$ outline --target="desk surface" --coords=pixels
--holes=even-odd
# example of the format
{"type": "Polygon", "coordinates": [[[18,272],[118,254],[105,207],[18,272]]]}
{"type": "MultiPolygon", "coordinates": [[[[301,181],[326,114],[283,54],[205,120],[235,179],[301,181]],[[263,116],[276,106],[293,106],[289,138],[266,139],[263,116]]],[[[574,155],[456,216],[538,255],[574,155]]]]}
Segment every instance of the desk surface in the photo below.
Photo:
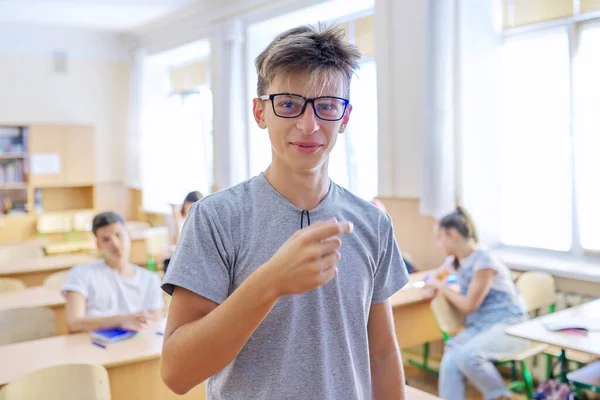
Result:
{"type": "Polygon", "coordinates": [[[409,386],[406,386],[406,398],[412,400],[441,400],[440,398],[430,394],[414,388],[409,386]]]}
{"type": "Polygon", "coordinates": [[[571,320],[576,322],[593,318],[600,318],[600,299],[574,307],[570,308],[548,315],[518,324],[506,330],[507,334],[538,342],[552,345],[566,349],[579,351],[593,355],[600,356],[600,331],[594,331],[590,332],[586,335],[562,332],[554,332],[547,329],[542,322],[545,319],[563,318],[567,321],[571,320]]]}
{"type": "Polygon", "coordinates": [[[15,275],[46,271],[66,269],[75,265],[84,264],[96,261],[98,259],[89,255],[79,254],[64,254],[66,255],[46,256],[47,257],[34,258],[17,262],[12,262],[8,264],[0,264],[0,277],[4,275],[15,275]]]}
{"type": "Polygon", "coordinates": [[[52,307],[63,306],[65,303],[65,299],[58,290],[41,286],[36,286],[17,291],[1,294],[0,295],[0,310],[33,307],[52,307]]]}
{"type": "Polygon", "coordinates": [[[38,340],[0,346],[0,359],[12,361],[0,363],[0,387],[22,376],[39,369],[62,364],[81,363],[89,363],[102,365],[108,368],[153,359],[160,357],[164,337],[155,333],[163,330],[167,319],[163,319],[155,323],[132,339],[109,345],[105,348],[101,348],[92,344],[88,333],[59,336],[38,340]]]}

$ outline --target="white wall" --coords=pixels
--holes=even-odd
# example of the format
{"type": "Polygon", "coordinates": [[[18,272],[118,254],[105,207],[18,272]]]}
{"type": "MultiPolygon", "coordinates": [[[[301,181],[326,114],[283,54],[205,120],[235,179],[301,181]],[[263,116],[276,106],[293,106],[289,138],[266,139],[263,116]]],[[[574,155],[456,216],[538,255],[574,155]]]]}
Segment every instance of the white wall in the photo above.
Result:
{"type": "Polygon", "coordinates": [[[129,76],[126,46],[115,34],[78,29],[2,23],[0,27],[0,123],[39,124],[63,124],[76,123],[93,125],[96,130],[97,181],[102,182],[122,182],[124,175],[124,147],[127,125],[128,84],[129,76]],[[53,69],[53,51],[67,51],[67,73],[58,75],[53,69]]]}

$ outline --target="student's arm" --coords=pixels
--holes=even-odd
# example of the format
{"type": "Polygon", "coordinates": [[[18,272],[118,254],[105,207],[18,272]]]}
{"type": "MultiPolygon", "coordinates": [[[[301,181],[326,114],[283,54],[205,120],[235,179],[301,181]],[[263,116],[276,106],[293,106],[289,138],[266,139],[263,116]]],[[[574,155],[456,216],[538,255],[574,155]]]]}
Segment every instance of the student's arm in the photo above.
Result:
{"type": "Polygon", "coordinates": [[[405,381],[403,367],[394,326],[392,310],[389,300],[385,301],[371,306],[368,324],[368,336],[369,344],[370,364],[372,380],[372,396],[374,400],[388,399],[399,400],[405,400],[405,381]]]}
{"type": "Polygon", "coordinates": [[[468,289],[466,296],[463,295],[455,291],[450,287],[446,285],[440,287],[439,293],[444,295],[459,311],[465,315],[470,314],[477,310],[489,292],[493,283],[493,279],[497,272],[493,269],[482,268],[475,272],[468,289]]]}
{"type": "Polygon", "coordinates": [[[175,226],[174,239],[174,243],[172,244],[176,245],[180,238],[182,226],[184,221],[182,216],[181,214],[181,210],[180,206],[173,204],[171,204],[171,211],[175,226]]]}
{"type": "Polygon", "coordinates": [[[106,328],[121,327],[125,329],[136,330],[143,329],[146,325],[146,321],[152,317],[150,314],[145,312],[127,315],[121,315],[106,317],[90,317],[86,316],[86,298],[80,293],[73,291],[67,291],[66,296],[66,319],[69,333],[83,332],[106,328]]]}
{"type": "Polygon", "coordinates": [[[181,287],[175,288],[170,306],[161,360],[161,377],[171,390],[178,394],[185,394],[194,387],[223,369],[237,356],[254,332],[281,296],[303,293],[326,283],[337,274],[337,263],[340,257],[339,249],[341,245],[340,235],[351,232],[351,224],[332,222],[318,222],[295,233],[276,253],[269,261],[254,272],[228,297],[220,305],[181,287]]]}

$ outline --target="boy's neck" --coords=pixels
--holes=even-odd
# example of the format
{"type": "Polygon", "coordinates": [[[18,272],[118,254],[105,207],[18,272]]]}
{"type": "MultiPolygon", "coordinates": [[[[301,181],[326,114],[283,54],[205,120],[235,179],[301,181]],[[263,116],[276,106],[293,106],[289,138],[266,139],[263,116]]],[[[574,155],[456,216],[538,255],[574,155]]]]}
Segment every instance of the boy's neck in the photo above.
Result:
{"type": "Polygon", "coordinates": [[[284,166],[280,166],[274,161],[265,172],[265,176],[269,183],[281,194],[299,209],[306,210],[313,210],[326,196],[329,190],[330,182],[327,171],[327,165],[325,164],[319,169],[315,171],[294,171],[284,166]]]}
{"type": "Polygon", "coordinates": [[[123,262],[113,263],[105,259],[105,263],[112,269],[119,273],[120,275],[127,276],[131,276],[135,274],[135,271],[132,264],[128,262],[129,261],[123,262]]]}

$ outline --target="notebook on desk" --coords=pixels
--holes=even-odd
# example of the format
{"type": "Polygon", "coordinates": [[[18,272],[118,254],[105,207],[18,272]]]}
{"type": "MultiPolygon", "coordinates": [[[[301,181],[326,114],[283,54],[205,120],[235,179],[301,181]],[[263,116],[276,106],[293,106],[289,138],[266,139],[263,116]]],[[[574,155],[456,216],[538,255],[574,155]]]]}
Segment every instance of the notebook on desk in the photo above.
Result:
{"type": "Polygon", "coordinates": [[[93,340],[103,343],[116,343],[135,336],[138,332],[119,328],[109,328],[107,329],[103,329],[92,331],[91,334],[93,340]]]}
{"type": "Polygon", "coordinates": [[[600,320],[577,320],[562,318],[546,318],[542,320],[542,323],[546,329],[556,332],[562,331],[579,332],[585,332],[600,331],[600,320]]]}

